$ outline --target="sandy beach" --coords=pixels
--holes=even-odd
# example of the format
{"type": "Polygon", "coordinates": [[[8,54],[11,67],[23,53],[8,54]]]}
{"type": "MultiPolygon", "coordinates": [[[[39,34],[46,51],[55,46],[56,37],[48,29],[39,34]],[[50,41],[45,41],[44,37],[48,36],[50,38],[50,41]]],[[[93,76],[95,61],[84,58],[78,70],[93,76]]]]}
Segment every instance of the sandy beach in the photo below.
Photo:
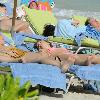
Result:
{"type": "Polygon", "coordinates": [[[73,92],[75,93],[70,92],[69,93],[62,95],[61,94],[57,95],[47,94],[44,95],[44,94],[40,96],[40,100],[100,100],[100,95],[91,94],[79,93],[73,92]]]}

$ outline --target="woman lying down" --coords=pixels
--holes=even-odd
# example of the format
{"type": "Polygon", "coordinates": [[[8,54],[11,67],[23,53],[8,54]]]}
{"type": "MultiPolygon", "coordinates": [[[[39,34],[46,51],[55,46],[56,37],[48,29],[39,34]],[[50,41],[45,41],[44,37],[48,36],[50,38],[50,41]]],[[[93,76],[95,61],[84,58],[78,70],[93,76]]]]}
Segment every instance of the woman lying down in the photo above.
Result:
{"type": "Polygon", "coordinates": [[[70,65],[74,64],[83,65],[98,64],[100,64],[100,56],[91,55],[81,54],[74,54],[67,50],[68,49],[60,48],[55,48],[51,47],[50,43],[48,43],[44,41],[38,41],[36,47],[37,45],[38,51],[39,52],[28,52],[18,49],[17,48],[8,46],[0,45],[0,62],[15,62],[30,63],[30,62],[35,63],[49,64],[57,66],[60,68],[61,68],[62,72],[66,72],[70,66],[70,65]]]}

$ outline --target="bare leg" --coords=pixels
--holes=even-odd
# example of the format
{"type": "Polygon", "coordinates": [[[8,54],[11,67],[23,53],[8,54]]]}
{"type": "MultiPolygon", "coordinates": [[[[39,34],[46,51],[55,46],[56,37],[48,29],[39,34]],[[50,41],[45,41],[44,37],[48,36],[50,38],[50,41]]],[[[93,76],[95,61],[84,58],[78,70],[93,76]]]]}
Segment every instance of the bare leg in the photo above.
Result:
{"type": "Polygon", "coordinates": [[[29,63],[30,62],[37,63],[35,62],[40,63],[53,65],[60,67],[60,63],[59,60],[56,59],[56,61],[54,57],[53,57],[48,56],[48,54],[39,52],[37,53],[27,52],[29,53],[26,53],[22,58],[22,62],[25,63],[29,63]]]}
{"type": "Polygon", "coordinates": [[[62,68],[62,72],[66,73],[64,72],[68,71],[68,68],[72,65],[74,65],[75,59],[74,57],[70,57],[66,60],[63,60],[61,63],[62,68]]]}
{"type": "Polygon", "coordinates": [[[0,55],[0,62],[19,62],[21,60],[19,59],[18,59],[11,57],[8,55],[2,54],[4,55],[0,55]]]}

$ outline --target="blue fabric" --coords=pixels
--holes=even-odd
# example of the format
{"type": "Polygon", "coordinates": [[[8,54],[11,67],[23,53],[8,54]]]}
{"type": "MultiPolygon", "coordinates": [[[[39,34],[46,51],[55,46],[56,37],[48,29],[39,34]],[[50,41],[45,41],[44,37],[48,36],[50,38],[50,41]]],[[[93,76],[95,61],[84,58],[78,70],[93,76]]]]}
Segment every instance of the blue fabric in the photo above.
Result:
{"type": "Polygon", "coordinates": [[[70,71],[74,72],[76,75],[82,79],[89,80],[95,80],[100,81],[100,64],[95,64],[97,65],[85,66],[74,65],[70,67],[70,71]]]}
{"type": "Polygon", "coordinates": [[[45,37],[40,35],[34,34],[30,34],[19,32],[20,33],[15,33],[13,36],[14,43],[17,45],[19,45],[23,44],[26,37],[28,37],[34,39],[43,40],[47,40],[48,38],[49,37],[45,37]]]}
{"type": "Polygon", "coordinates": [[[87,84],[86,89],[92,90],[98,93],[100,93],[100,81],[97,81],[92,80],[88,81],[88,86],[87,84]]]}
{"type": "Polygon", "coordinates": [[[81,79],[85,80],[89,80],[88,85],[89,88],[96,92],[100,93],[100,64],[96,64],[98,65],[86,66],[84,66],[74,65],[70,67],[70,71],[74,73],[81,79]]]}
{"type": "Polygon", "coordinates": [[[76,42],[78,45],[79,46],[81,46],[81,39],[82,41],[85,37],[94,39],[98,40],[98,41],[100,45],[100,31],[96,30],[93,26],[89,25],[87,25],[86,30],[86,32],[81,32],[77,34],[76,34],[75,38],[76,42]]]}
{"type": "Polygon", "coordinates": [[[85,32],[86,28],[86,26],[80,26],[76,27],[70,23],[72,23],[72,20],[64,19],[57,22],[59,23],[57,24],[55,30],[55,34],[53,35],[60,37],[71,38],[75,38],[76,34],[81,32],[85,32]]]}
{"type": "Polygon", "coordinates": [[[37,51],[32,47],[34,47],[34,43],[26,43],[24,42],[25,38],[29,37],[29,38],[33,39],[42,40],[47,40],[48,38],[49,37],[45,37],[40,35],[33,34],[29,34],[21,32],[13,34],[13,39],[15,44],[17,48],[27,51],[37,51]]]}
{"type": "Polygon", "coordinates": [[[34,48],[34,44],[36,43],[24,43],[26,44],[17,45],[16,47],[23,50],[27,51],[36,52],[38,50],[34,48]]]}
{"type": "Polygon", "coordinates": [[[21,0],[21,4],[24,4],[28,5],[30,0],[21,0]]]}
{"type": "MultiPolygon", "coordinates": [[[[14,45],[14,42],[12,38],[9,38],[2,33],[4,32],[0,32],[0,35],[2,35],[4,39],[5,44],[8,45],[14,45]]],[[[9,32],[8,34],[10,34],[9,32]]]]}
{"type": "Polygon", "coordinates": [[[20,82],[22,86],[25,82],[30,80],[32,84],[38,84],[46,86],[52,88],[59,88],[64,90],[65,92],[66,88],[66,75],[62,73],[61,72],[61,71],[58,67],[50,65],[43,64],[29,63],[24,64],[20,63],[0,63],[0,66],[5,66],[3,65],[7,66],[11,66],[10,67],[12,71],[12,73],[15,79],[15,77],[20,77],[21,81],[20,82]]]}
{"type": "Polygon", "coordinates": [[[8,2],[6,3],[5,4],[5,5],[7,9],[7,13],[8,15],[12,15],[13,13],[13,7],[10,6],[12,5],[8,2]]]}

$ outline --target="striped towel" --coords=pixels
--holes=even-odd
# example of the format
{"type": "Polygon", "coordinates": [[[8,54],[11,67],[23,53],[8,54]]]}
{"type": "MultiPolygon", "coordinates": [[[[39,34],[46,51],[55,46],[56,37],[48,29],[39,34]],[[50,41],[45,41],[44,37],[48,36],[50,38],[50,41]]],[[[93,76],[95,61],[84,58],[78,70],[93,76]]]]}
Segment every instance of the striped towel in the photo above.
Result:
{"type": "Polygon", "coordinates": [[[98,40],[98,41],[100,45],[100,31],[96,30],[94,27],[89,24],[88,26],[87,24],[86,31],[86,32],[76,34],[75,38],[76,42],[78,45],[79,46],[81,46],[81,39],[82,41],[85,37],[90,38],[97,40],[98,40]]]}

